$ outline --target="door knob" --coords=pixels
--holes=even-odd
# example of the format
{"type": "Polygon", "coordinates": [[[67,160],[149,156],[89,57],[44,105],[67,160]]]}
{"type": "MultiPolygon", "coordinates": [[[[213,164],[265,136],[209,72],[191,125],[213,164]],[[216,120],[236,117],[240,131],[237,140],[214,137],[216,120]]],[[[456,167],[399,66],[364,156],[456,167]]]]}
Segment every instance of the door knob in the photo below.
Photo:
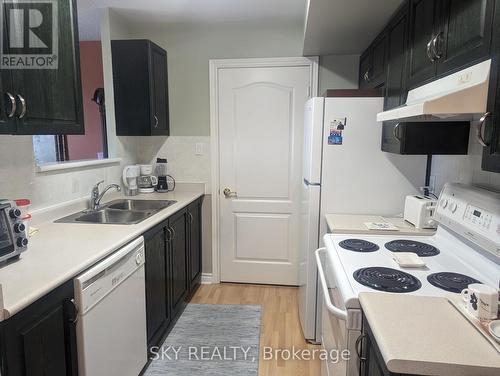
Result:
{"type": "Polygon", "coordinates": [[[237,193],[232,191],[231,190],[230,188],[226,188],[223,190],[223,194],[224,194],[226,198],[230,198],[231,197],[236,196],[237,193]]]}

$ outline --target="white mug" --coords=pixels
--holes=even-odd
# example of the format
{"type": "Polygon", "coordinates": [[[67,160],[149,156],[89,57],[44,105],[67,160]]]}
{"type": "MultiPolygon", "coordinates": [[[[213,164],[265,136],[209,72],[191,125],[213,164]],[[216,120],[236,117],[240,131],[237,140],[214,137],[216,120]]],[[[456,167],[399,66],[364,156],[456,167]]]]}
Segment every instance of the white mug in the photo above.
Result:
{"type": "Polygon", "coordinates": [[[471,284],[461,292],[463,300],[466,302],[466,308],[471,315],[480,320],[493,320],[497,318],[498,310],[498,289],[485,285],[476,283],[475,284],[471,284]]]}

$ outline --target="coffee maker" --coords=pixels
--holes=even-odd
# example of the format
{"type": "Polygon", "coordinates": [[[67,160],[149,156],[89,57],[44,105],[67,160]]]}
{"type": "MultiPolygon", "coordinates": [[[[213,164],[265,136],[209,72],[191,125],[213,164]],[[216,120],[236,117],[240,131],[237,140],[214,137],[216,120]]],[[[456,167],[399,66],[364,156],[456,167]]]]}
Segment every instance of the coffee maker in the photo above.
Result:
{"type": "Polygon", "coordinates": [[[157,158],[156,167],[156,173],[158,178],[157,191],[158,192],[162,193],[166,192],[173,191],[175,187],[175,180],[171,176],[167,174],[167,159],[163,158],[157,158]],[[170,182],[170,187],[168,186],[170,182]]]}
{"type": "Polygon", "coordinates": [[[145,165],[139,165],[140,171],[140,175],[138,179],[138,185],[139,193],[155,193],[155,188],[158,184],[158,180],[156,176],[152,175],[153,171],[153,166],[149,164],[149,165],[143,164],[145,165]]]}

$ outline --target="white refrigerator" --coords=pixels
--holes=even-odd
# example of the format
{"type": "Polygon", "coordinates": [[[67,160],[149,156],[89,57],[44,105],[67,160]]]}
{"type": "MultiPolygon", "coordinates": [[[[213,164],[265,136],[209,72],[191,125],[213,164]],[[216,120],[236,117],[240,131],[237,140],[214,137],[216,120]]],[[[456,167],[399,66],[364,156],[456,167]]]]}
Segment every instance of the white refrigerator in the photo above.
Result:
{"type": "Polygon", "coordinates": [[[305,105],[304,130],[304,157],[301,208],[301,250],[299,278],[299,314],[304,336],[308,341],[320,343],[320,308],[321,300],[318,296],[317,274],[314,251],[322,245],[322,237],[328,231],[324,214],[360,214],[393,215],[401,213],[403,209],[405,196],[418,193],[425,180],[426,156],[403,156],[381,152],[382,125],[376,121],[376,115],[383,110],[383,97],[363,97],[363,91],[352,91],[349,97],[319,97],[308,100],[305,105]]]}

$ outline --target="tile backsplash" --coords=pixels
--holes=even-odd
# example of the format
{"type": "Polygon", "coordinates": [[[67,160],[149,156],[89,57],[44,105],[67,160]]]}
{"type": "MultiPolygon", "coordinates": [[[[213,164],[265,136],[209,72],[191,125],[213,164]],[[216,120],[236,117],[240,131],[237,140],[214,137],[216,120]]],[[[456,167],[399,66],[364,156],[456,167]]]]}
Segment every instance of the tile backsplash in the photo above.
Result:
{"type": "Polygon", "coordinates": [[[89,195],[92,187],[97,181],[103,180],[108,183],[121,181],[122,166],[135,160],[135,146],[132,140],[120,140],[119,155],[122,159],[122,165],[117,164],[88,168],[74,169],[40,173],[36,169],[31,136],[1,136],[0,137],[0,197],[9,199],[24,198],[32,199],[32,209],[38,209],[43,208],[89,195]]]}
{"type": "Polygon", "coordinates": [[[170,136],[168,137],[146,137],[136,138],[138,145],[138,149],[137,159],[138,163],[155,163],[157,157],[167,158],[168,162],[168,173],[174,177],[178,182],[198,182],[206,184],[206,192],[211,194],[211,167],[210,136],[170,136]],[[199,150],[196,150],[198,145],[199,150]]]}
{"type": "Polygon", "coordinates": [[[440,192],[445,182],[457,182],[467,184],[472,184],[500,191],[500,173],[494,173],[481,170],[482,147],[475,138],[475,128],[471,127],[469,146],[469,151],[468,155],[460,156],[433,156],[432,173],[436,178],[436,192],[440,192]]]}

